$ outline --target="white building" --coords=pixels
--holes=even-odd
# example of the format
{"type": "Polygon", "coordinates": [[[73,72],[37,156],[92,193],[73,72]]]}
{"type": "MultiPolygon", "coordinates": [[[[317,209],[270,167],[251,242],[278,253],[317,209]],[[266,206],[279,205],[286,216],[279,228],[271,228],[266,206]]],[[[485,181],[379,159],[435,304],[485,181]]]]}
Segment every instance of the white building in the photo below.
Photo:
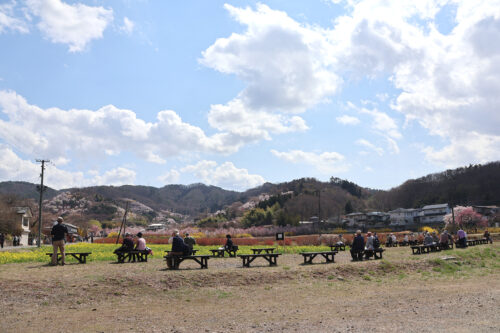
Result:
{"type": "Polygon", "coordinates": [[[16,212],[22,227],[23,231],[21,235],[20,245],[28,245],[28,239],[30,231],[30,221],[33,217],[33,215],[30,207],[16,207],[14,208],[16,212]]]}
{"type": "Polygon", "coordinates": [[[419,216],[419,215],[421,211],[420,209],[416,209],[410,208],[412,209],[397,208],[397,209],[390,211],[389,212],[391,223],[391,225],[404,225],[413,224],[415,219],[415,217],[419,216]]]}
{"type": "Polygon", "coordinates": [[[451,210],[448,204],[437,204],[433,205],[429,205],[422,207],[421,211],[416,221],[421,224],[434,224],[443,223],[445,215],[451,213],[451,210]]]}

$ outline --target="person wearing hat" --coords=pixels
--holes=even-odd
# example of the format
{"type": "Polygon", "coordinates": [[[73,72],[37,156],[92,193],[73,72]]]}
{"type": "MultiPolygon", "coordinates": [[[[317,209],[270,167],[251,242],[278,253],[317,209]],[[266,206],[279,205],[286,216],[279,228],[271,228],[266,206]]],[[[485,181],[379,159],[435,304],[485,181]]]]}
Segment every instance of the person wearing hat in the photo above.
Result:
{"type": "Polygon", "coordinates": [[[65,266],[65,256],[64,241],[65,237],[68,233],[68,230],[66,226],[62,224],[63,220],[63,217],[58,217],[57,222],[52,228],[51,232],[53,249],[52,260],[51,264],[54,266],[57,265],[58,249],[60,250],[61,254],[61,264],[65,266]]]}

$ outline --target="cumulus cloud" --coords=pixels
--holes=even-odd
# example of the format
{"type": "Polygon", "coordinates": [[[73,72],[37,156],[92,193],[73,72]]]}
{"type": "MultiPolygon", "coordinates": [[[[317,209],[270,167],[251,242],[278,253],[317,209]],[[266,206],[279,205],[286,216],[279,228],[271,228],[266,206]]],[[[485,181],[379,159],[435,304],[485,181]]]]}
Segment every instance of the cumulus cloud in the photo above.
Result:
{"type": "Polygon", "coordinates": [[[338,122],[344,125],[356,125],[361,121],[357,118],[352,116],[347,115],[343,115],[336,118],[337,122],[338,122]]]}
{"type": "MultiPolygon", "coordinates": [[[[392,1],[375,0],[371,1],[347,1],[351,13],[336,19],[332,40],[339,46],[338,61],[358,76],[363,77],[387,76],[400,92],[392,107],[405,115],[408,121],[415,121],[428,130],[430,134],[439,136],[449,144],[444,148],[428,147],[424,150],[429,161],[452,167],[466,162],[471,163],[500,159],[499,133],[500,115],[497,111],[500,106],[498,89],[500,81],[500,48],[496,42],[500,37],[500,1],[468,1],[464,0],[448,1],[424,0],[420,1],[402,0],[392,1]],[[437,28],[436,16],[446,5],[454,7],[454,26],[449,33],[441,33],[437,28]],[[481,142],[482,145],[468,147],[469,156],[460,158],[468,142],[481,142]]],[[[393,132],[388,137],[388,142],[394,146],[399,135],[393,132]]]]}
{"type": "MultiPolygon", "coordinates": [[[[45,181],[46,185],[56,189],[100,185],[117,185],[134,184],[136,176],[136,172],[126,168],[120,167],[106,171],[102,174],[95,172],[89,172],[87,175],[82,172],[73,172],[57,168],[53,163],[46,164],[45,181]]],[[[29,181],[35,183],[39,182],[40,165],[32,161],[23,159],[17,155],[14,151],[5,145],[0,144],[0,180],[18,181],[29,181]]]]}
{"type": "Polygon", "coordinates": [[[112,105],[105,106],[95,111],[74,109],[70,110],[63,110],[56,108],[43,109],[28,103],[23,97],[12,91],[0,91],[0,110],[5,116],[0,121],[0,138],[6,143],[32,158],[43,156],[54,160],[63,158],[69,161],[73,155],[83,159],[104,157],[108,155],[119,155],[122,151],[131,152],[143,159],[157,163],[164,163],[167,157],[195,152],[226,153],[235,152],[242,143],[234,142],[228,133],[217,133],[209,137],[199,128],[184,122],[174,111],[165,110],[158,113],[156,122],[151,123],[138,118],[134,111],[119,109],[112,105]]]}
{"type": "Polygon", "coordinates": [[[193,165],[189,165],[181,169],[182,172],[187,173],[192,173],[206,184],[218,186],[226,189],[239,190],[244,190],[258,186],[264,183],[265,180],[262,176],[258,175],[249,174],[248,170],[243,168],[236,168],[232,162],[225,162],[219,165],[214,161],[203,160],[193,165]]]}
{"type": "Polygon", "coordinates": [[[280,152],[275,150],[271,150],[272,154],[281,159],[290,163],[308,165],[315,168],[315,169],[324,174],[329,174],[337,172],[343,172],[348,170],[348,165],[344,161],[345,157],[337,152],[324,152],[320,154],[298,150],[292,150],[288,152],[280,152]]]}
{"type": "Polygon", "coordinates": [[[38,28],[52,42],[57,43],[68,44],[70,52],[76,52],[83,51],[88,43],[93,40],[102,38],[104,31],[113,19],[113,10],[100,7],[88,6],[80,3],[70,4],[65,3],[59,0],[28,0],[27,5],[32,13],[39,18],[38,28]]]}
{"type": "Polygon", "coordinates": [[[0,4],[0,34],[9,31],[23,33],[29,32],[29,29],[25,21],[17,17],[16,18],[15,10],[16,2],[12,0],[11,2],[0,4]]]}
{"type": "Polygon", "coordinates": [[[290,18],[286,13],[274,10],[263,4],[258,4],[256,10],[249,8],[236,8],[226,3],[225,7],[235,20],[248,28],[243,34],[233,33],[229,37],[217,39],[215,43],[205,50],[200,63],[224,73],[234,74],[248,85],[233,99],[225,104],[212,106],[209,115],[209,123],[216,128],[224,128],[234,133],[238,133],[242,140],[269,139],[270,134],[304,130],[308,128],[303,119],[289,114],[300,113],[322,101],[337,90],[341,80],[331,68],[334,64],[334,58],[329,57],[331,45],[325,37],[324,31],[318,28],[304,26],[290,18]]]}

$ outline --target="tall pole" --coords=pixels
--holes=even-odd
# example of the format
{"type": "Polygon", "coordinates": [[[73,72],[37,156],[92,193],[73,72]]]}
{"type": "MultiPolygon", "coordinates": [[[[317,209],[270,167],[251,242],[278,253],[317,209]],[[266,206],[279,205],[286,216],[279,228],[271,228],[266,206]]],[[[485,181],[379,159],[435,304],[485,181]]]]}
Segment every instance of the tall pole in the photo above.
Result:
{"type": "Polygon", "coordinates": [[[45,163],[51,161],[45,160],[35,160],[40,163],[41,163],[41,172],[40,176],[41,178],[41,182],[39,190],[40,194],[39,199],[39,219],[38,224],[39,222],[38,229],[38,237],[37,246],[41,248],[41,239],[42,219],[42,206],[43,192],[45,191],[44,184],[44,175],[45,163]]]}

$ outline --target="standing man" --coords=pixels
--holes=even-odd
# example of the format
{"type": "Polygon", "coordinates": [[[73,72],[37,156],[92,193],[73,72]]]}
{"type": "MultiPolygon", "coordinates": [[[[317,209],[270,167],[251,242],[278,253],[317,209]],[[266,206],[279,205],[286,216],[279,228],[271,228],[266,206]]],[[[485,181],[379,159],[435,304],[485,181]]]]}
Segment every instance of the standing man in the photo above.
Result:
{"type": "Polygon", "coordinates": [[[67,227],[62,224],[63,220],[62,216],[57,218],[57,223],[53,226],[51,231],[53,248],[52,263],[53,266],[57,265],[58,248],[59,248],[62,256],[61,261],[62,265],[65,265],[65,261],[64,242],[65,237],[68,233],[67,227]]]}
{"type": "Polygon", "coordinates": [[[365,243],[364,239],[361,234],[361,230],[357,230],[355,236],[353,240],[352,245],[350,250],[353,262],[354,261],[362,261],[363,259],[363,253],[365,245],[365,243]]]}
{"type": "Polygon", "coordinates": [[[5,237],[3,233],[0,233],[0,245],[2,249],[4,246],[5,237]]]}

